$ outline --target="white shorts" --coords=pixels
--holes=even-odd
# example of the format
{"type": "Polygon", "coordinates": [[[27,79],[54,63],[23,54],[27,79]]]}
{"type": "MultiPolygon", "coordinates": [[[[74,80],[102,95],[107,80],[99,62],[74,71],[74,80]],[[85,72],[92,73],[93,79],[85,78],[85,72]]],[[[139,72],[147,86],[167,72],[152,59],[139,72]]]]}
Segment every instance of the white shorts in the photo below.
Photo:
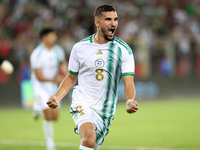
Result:
{"type": "Polygon", "coordinates": [[[75,104],[71,105],[70,112],[71,113],[76,126],[75,131],[75,133],[79,134],[79,129],[81,125],[87,122],[91,122],[94,126],[95,127],[96,139],[96,143],[100,145],[102,144],[106,135],[107,135],[109,131],[109,127],[111,124],[112,119],[113,121],[113,117],[108,118],[102,117],[94,110],[86,104],[82,104],[78,103],[80,104],[75,104]]]}
{"type": "MultiPolygon", "coordinates": [[[[53,93],[49,93],[44,91],[39,91],[41,92],[35,92],[34,95],[35,99],[34,103],[33,110],[41,113],[43,112],[43,110],[50,108],[50,106],[49,108],[47,104],[46,104],[48,100],[53,93]]],[[[60,105],[59,106],[60,108],[60,105]]]]}

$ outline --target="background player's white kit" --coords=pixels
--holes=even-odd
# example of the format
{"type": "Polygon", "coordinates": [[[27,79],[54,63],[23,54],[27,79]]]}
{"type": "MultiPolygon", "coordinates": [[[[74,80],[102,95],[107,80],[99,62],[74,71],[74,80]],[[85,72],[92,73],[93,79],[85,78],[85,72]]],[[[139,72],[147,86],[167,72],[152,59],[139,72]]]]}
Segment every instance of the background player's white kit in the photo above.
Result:
{"type": "Polygon", "coordinates": [[[42,71],[43,76],[49,79],[54,79],[57,75],[59,67],[60,62],[63,62],[65,59],[64,50],[63,52],[62,48],[57,45],[55,45],[53,46],[51,51],[47,50],[44,45],[45,44],[40,44],[33,52],[30,59],[31,63],[32,72],[31,76],[31,80],[33,87],[35,97],[34,110],[37,111],[42,111],[49,107],[45,104],[48,99],[52,94],[53,93],[55,93],[58,87],[57,83],[53,82],[40,82],[37,78],[33,70],[35,69],[39,69],[39,67],[42,71]]]}
{"type": "Polygon", "coordinates": [[[61,47],[57,45],[55,45],[57,38],[57,36],[54,30],[50,28],[43,28],[40,33],[40,37],[42,41],[42,43],[34,49],[32,53],[30,58],[31,66],[31,83],[32,83],[35,102],[34,103],[34,110],[36,111],[34,117],[36,119],[38,118],[39,114],[43,113],[44,115],[43,125],[43,130],[46,141],[46,146],[47,150],[55,150],[54,135],[53,121],[56,121],[58,117],[58,109],[53,110],[53,109],[48,108],[46,104],[47,101],[49,96],[53,93],[55,93],[61,80],[65,77],[60,73],[64,74],[63,67],[67,67],[65,65],[65,54],[61,47]],[[61,73],[58,72],[60,71],[61,73]]]}

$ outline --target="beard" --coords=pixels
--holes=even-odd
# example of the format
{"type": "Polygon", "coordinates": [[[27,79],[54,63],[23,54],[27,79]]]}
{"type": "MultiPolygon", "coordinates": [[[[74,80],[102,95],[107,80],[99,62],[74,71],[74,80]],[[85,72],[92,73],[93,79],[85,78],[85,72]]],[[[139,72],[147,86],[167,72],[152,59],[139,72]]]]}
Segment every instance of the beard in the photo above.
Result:
{"type": "Polygon", "coordinates": [[[102,35],[106,41],[112,41],[114,39],[115,35],[113,37],[109,37],[106,33],[106,29],[102,27],[100,29],[102,35]]]}

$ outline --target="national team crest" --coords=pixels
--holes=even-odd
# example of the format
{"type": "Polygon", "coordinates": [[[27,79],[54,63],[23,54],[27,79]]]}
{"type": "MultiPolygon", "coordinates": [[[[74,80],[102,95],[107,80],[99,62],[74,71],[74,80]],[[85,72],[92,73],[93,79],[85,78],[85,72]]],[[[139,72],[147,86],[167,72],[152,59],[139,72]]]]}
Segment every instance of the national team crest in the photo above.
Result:
{"type": "Polygon", "coordinates": [[[95,61],[95,66],[98,68],[102,68],[103,67],[105,63],[103,59],[99,58],[95,61]]]}

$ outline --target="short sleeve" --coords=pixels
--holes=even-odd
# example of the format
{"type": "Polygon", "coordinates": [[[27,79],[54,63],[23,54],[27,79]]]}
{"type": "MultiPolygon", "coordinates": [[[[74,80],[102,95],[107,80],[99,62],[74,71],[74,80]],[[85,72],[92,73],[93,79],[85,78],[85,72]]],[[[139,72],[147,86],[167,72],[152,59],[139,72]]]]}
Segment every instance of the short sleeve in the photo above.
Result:
{"type": "Polygon", "coordinates": [[[41,60],[37,57],[37,53],[35,52],[33,52],[30,58],[31,68],[34,69],[38,69],[42,68],[42,64],[41,60]]]}
{"type": "Polygon", "coordinates": [[[133,54],[129,54],[127,51],[123,53],[122,61],[121,68],[122,72],[122,76],[129,75],[135,75],[135,65],[134,58],[133,54]]]}
{"type": "Polygon", "coordinates": [[[80,67],[78,59],[76,52],[76,47],[73,47],[70,55],[68,67],[68,71],[70,74],[77,75],[79,71],[79,65],[80,67]]]}

